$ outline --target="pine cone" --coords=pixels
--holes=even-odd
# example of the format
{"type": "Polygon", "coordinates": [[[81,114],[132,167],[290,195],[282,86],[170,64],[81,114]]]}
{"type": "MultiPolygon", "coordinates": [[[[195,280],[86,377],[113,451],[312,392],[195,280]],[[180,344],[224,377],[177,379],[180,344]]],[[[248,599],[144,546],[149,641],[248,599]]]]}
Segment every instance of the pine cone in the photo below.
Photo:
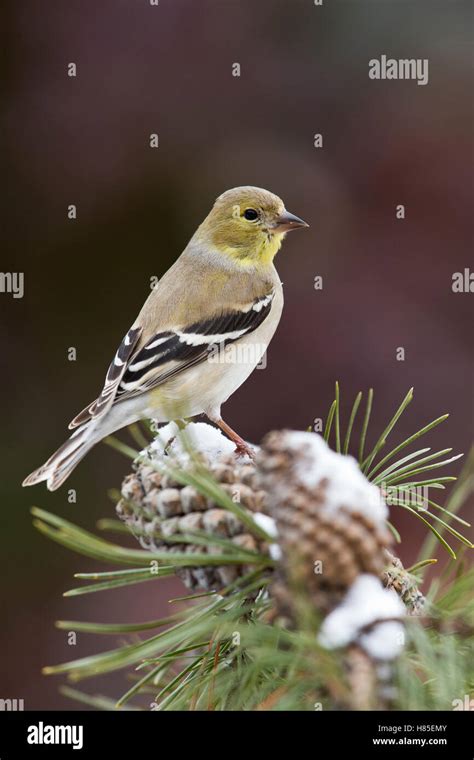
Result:
{"type": "Polygon", "coordinates": [[[349,687],[346,695],[333,695],[341,708],[365,710],[389,705],[388,693],[392,676],[390,665],[384,680],[380,663],[397,655],[400,635],[403,630],[398,622],[384,622],[390,614],[403,615],[403,605],[394,597],[385,597],[389,592],[383,588],[380,579],[387,564],[387,549],[393,541],[385,523],[387,508],[377,488],[368,482],[353,459],[332,452],[321,437],[311,433],[284,432],[270,433],[264,440],[258,459],[262,486],[267,492],[268,511],[276,522],[281,561],[270,586],[270,594],[276,602],[272,617],[290,628],[304,622],[309,607],[326,616],[319,631],[320,643],[330,648],[345,647],[343,662],[349,687]],[[374,598],[374,608],[369,610],[353,596],[355,591],[361,595],[361,582],[374,598]],[[381,647],[377,629],[389,636],[381,647]]]}
{"type": "MultiPolygon", "coordinates": [[[[220,507],[197,491],[193,486],[180,484],[167,474],[161,474],[150,464],[141,464],[124,479],[121,491],[122,497],[116,508],[118,516],[124,521],[145,549],[173,552],[221,554],[221,548],[217,545],[204,546],[200,544],[181,543],[177,540],[181,534],[198,532],[230,539],[236,545],[250,551],[266,552],[268,548],[262,540],[252,535],[233,513],[220,507]]],[[[236,457],[233,451],[234,446],[216,429],[198,422],[195,427],[187,426],[192,430],[200,426],[208,428],[221,446],[221,450],[211,456],[203,452],[199,452],[199,461],[232,499],[236,500],[250,512],[262,511],[266,495],[257,485],[256,469],[254,464],[236,457]]],[[[189,589],[219,590],[251,570],[247,565],[184,567],[177,573],[189,589]]],[[[155,451],[150,453],[161,465],[167,458],[173,463],[173,451],[163,456],[155,451]]],[[[192,460],[181,459],[180,466],[192,468],[192,460]]]]}
{"type": "Polygon", "coordinates": [[[384,519],[386,507],[374,491],[375,487],[363,478],[354,460],[338,456],[340,471],[323,470],[321,460],[327,461],[329,449],[317,435],[285,432],[272,432],[265,438],[258,459],[262,486],[268,493],[267,503],[269,514],[275,519],[278,531],[278,540],[282,553],[282,562],[270,591],[277,604],[277,613],[288,623],[295,620],[294,589],[303,589],[310,596],[315,608],[323,612],[333,609],[360,573],[367,573],[380,576],[386,564],[385,550],[391,543],[391,537],[385,526],[384,519]]]}
{"type": "MultiPolygon", "coordinates": [[[[200,431],[196,448],[201,463],[228,494],[251,512],[265,512],[274,519],[278,530],[278,548],[282,557],[270,589],[276,604],[275,612],[284,622],[294,624],[294,585],[310,593],[314,607],[323,613],[333,609],[360,573],[368,573],[381,577],[385,585],[396,590],[410,609],[419,608],[422,598],[417,590],[402,587],[394,564],[397,560],[387,551],[392,539],[385,526],[385,507],[376,488],[366,481],[353,460],[330,453],[339,463],[344,461],[345,471],[319,472],[317,458],[307,443],[322,439],[312,434],[280,432],[271,433],[266,437],[257,464],[235,457],[234,446],[210,425],[190,423],[186,430],[200,431]],[[213,441],[214,451],[198,451],[203,430],[213,441]],[[380,498],[377,505],[367,503],[367,496],[380,498]]],[[[117,513],[145,549],[175,552],[220,553],[219,547],[178,542],[179,535],[198,531],[230,539],[235,544],[252,551],[269,552],[269,546],[250,533],[233,513],[221,508],[190,485],[183,486],[167,474],[161,474],[151,463],[139,465],[123,482],[121,499],[117,506],[117,513]]],[[[182,568],[177,572],[189,589],[219,590],[247,572],[249,566],[227,565],[182,568]]],[[[192,465],[192,460],[181,457],[174,443],[168,453],[150,447],[148,454],[159,466],[169,462],[185,467],[192,465]]],[[[323,442],[323,460],[329,451],[323,442]]]]}

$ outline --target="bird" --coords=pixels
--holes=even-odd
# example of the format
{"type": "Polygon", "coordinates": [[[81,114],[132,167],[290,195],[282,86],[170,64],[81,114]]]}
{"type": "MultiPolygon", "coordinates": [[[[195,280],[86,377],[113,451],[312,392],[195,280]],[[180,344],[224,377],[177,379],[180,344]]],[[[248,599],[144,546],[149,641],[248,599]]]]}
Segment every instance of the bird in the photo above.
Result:
{"type": "Polygon", "coordinates": [[[50,492],[59,488],[77,465],[94,445],[118,430],[141,419],[152,419],[158,423],[181,420],[203,414],[236,444],[236,454],[254,457],[254,450],[221,418],[221,406],[241,385],[260,362],[279,323],[283,306],[283,289],[273,261],[288,231],[310,226],[304,221],[286,210],[284,203],[277,195],[258,187],[244,186],[230,189],[220,195],[180,256],[153,288],[137,318],[123,338],[108,369],[103,387],[98,397],[77,415],[68,426],[74,431],[69,438],[46,462],[23,481],[23,487],[45,481],[50,492]]]}

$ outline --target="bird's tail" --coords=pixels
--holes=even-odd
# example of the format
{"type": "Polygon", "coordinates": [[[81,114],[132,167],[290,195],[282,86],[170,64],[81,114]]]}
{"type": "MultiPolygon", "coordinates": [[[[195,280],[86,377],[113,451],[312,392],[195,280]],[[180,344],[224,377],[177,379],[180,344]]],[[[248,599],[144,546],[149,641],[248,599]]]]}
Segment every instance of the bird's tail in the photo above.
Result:
{"type": "Polygon", "coordinates": [[[43,481],[47,481],[47,487],[51,492],[60,487],[77,465],[94,445],[102,438],[103,434],[98,435],[93,424],[87,423],[76,430],[64,444],[39,468],[30,474],[23,482],[22,486],[30,486],[43,481]]]}

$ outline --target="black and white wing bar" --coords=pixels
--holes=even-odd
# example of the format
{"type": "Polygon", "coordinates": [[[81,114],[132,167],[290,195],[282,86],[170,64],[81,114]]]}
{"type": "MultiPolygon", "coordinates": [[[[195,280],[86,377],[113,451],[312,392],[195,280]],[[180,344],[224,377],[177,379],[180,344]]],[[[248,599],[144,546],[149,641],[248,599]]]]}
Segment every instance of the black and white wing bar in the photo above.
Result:
{"type": "Polygon", "coordinates": [[[225,313],[210,319],[195,322],[186,328],[164,331],[153,336],[132,359],[121,379],[116,396],[117,401],[129,395],[136,395],[160,384],[166,380],[189,367],[206,359],[210,351],[216,347],[222,347],[241,338],[257,329],[269,315],[274,294],[270,293],[256,300],[244,309],[225,313]]]}
{"type": "Polygon", "coordinates": [[[92,417],[96,417],[104,412],[113,402],[119,384],[127,368],[127,365],[132,355],[142,330],[141,326],[129,330],[123,339],[107,372],[105,383],[100,395],[96,400],[77,415],[69,425],[69,429],[74,428],[86,422],[92,417]]]}

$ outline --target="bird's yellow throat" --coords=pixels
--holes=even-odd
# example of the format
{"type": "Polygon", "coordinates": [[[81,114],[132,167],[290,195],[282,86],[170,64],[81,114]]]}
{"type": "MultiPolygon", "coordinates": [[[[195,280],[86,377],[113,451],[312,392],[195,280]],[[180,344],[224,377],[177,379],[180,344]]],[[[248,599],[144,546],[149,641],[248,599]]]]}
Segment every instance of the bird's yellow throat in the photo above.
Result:
{"type": "Polygon", "coordinates": [[[243,267],[252,267],[267,266],[271,264],[276,254],[279,251],[286,233],[278,233],[271,235],[265,235],[260,245],[256,246],[254,250],[250,253],[244,249],[244,250],[230,246],[219,245],[219,248],[223,254],[228,256],[243,267]]]}

